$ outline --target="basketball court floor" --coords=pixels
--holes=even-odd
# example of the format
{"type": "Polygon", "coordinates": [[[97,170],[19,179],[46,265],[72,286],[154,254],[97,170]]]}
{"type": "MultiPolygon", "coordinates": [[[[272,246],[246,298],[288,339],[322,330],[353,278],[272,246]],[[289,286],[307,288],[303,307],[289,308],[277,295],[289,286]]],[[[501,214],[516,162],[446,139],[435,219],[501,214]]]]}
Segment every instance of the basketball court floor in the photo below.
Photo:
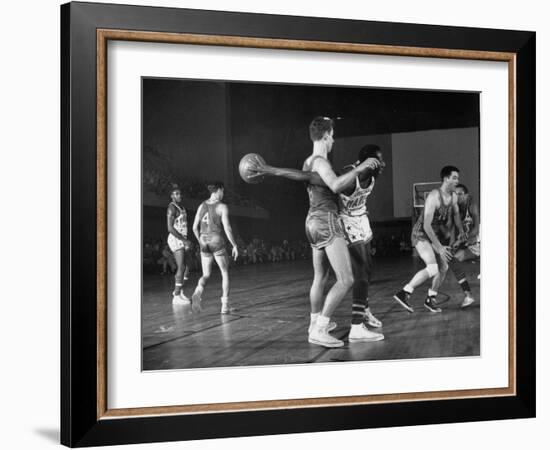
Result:
{"type": "MultiPolygon", "coordinates": [[[[231,306],[236,309],[227,315],[220,315],[221,278],[216,267],[203,296],[203,313],[193,314],[190,306],[172,306],[173,276],[145,275],[143,280],[142,325],[143,371],[225,367],[275,365],[425,358],[471,357],[480,356],[480,339],[479,262],[460,262],[467,276],[476,302],[465,309],[460,308],[464,295],[450,270],[437,298],[443,313],[430,313],[423,305],[428,287],[428,282],[414,292],[411,302],[415,310],[412,314],[403,309],[392,297],[423,265],[420,259],[406,255],[396,257],[377,257],[370,289],[370,306],[372,311],[384,324],[380,330],[385,336],[385,340],[369,343],[347,343],[351,319],[351,291],[344,299],[333,317],[339,326],[330,334],[345,340],[346,344],[343,348],[330,349],[308,343],[309,307],[309,290],[313,275],[310,261],[269,263],[230,267],[231,296],[231,306]]],[[[200,273],[191,273],[185,288],[186,295],[190,297],[200,273]]]]}

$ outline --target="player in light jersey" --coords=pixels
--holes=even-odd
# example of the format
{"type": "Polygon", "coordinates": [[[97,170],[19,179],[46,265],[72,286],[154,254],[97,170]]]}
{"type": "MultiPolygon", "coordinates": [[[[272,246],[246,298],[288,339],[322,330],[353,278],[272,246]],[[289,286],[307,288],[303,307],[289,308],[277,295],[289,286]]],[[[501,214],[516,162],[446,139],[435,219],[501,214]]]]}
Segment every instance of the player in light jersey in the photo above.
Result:
{"type": "Polygon", "coordinates": [[[419,217],[411,232],[411,242],[426,265],[425,269],[420,270],[403,288],[394,295],[394,299],[408,311],[412,313],[413,309],[408,300],[413,290],[432,277],[432,283],[425,301],[424,306],[431,312],[438,313],[442,310],[437,306],[436,299],[439,288],[445,277],[449,267],[448,263],[452,258],[452,251],[449,245],[453,221],[459,232],[460,239],[464,234],[459,212],[455,190],[459,180],[459,169],[453,166],[444,166],[440,173],[442,182],[440,188],[431,191],[426,200],[423,213],[419,217]]]}
{"type": "MultiPolygon", "coordinates": [[[[360,150],[357,162],[350,167],[355,167],[363,161],[369,158],[376,158],[379,162],[378,168],[366,171],[357,177],[354,184],[339,194],[339,215],[343,222],[352,263],[354,277],[352,311],[352,325],[362,324],[365,320],[372,327],[379,328],[383,324],[371,312],[368,301],[368,290],[372,273],[371,241],[373,236],[367,211],[367,198],[373,191],[377,177],[384,171],[385,164],[380,147],[368,143],[360,150]]],[[[348,165],[343,171],[350,170],[348,165]]]]}
{"type": "Polygon", "coordinates": [[[224,195],[224,185],[220,182],[214,182],[207,185],[211,197],[199,206],[194,220],[193,231],[200,245],[202,273],[192,297],[192,310],[197,313],[201,311],[202,294],[211,274],[212,261],[215,260],[220,270],[222,278],[221,314],[230,314],[229,297],[229,277],[228,268],[229,264],[226,252],[226,244],[223,234],[224,230],[232,246],[232,255],[235,261],[238,257],[238,249],[229,220],[229,214],[227,205],[221,202],[224,195]]]}
{"type": "Polygon", "coordinates": [[[187,258],[188,252],[192,249],[192,245],[187,236],[188,232],[187,227],[187,213],[181,202],[181,192],[177,185],[174,185],[171,192],[171,202],[168,206],[167,211],[167,224],[168,234],[167,242],[170,249],[173,253],[176,261],[177,269],[175,276],[175,287],[173,293],[173,299],[172,301],[174,305],[185,305],[191,302],[184,294],[183,290],[184,276],[187,265],[187,258]]]}

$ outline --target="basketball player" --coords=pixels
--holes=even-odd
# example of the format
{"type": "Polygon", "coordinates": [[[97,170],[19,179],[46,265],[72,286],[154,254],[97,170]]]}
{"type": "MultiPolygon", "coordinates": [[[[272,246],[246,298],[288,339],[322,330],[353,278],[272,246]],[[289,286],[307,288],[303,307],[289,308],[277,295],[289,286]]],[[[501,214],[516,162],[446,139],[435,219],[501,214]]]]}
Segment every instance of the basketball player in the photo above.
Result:
{"type": "Polygon", "coordinates": [[[167,243],[175,258],[177,269],[175,276],[175,285],[172,303],[175,305],[187,305],[191,301],[184,295],[183,288],[184,276],[187,265],[187,253],[192,247],[191,243],[187,238],[187,213],[185,209],[181,204],[181,192],[178,186],[174,185],[171,192],[171,202],[168,206],[167,211],[167,222],[168,236],[167,243]]]}
{"type": "Polygon", "coordinates": [[[419,217],[413,228],[411,236],[411,242],[426,265],[425,269],[420,270],[403,288],[394,295],[394,299],[408,311],[412,313],[413,309],[409,302],[409,298],[413,291],[427,280],[432,278],[432,283],[425,301],[424,305],[430,312],[437,313],[441,312],[441,308],[437,307],[436,300],[438,290],[445,277],[448,270],[448,263],[452,257],[452,252],[449,243],[453,219],[459,233],[459,239],[464,235],[455,191],[459,180],[459,169],[453,166],[444,166],[440,173],[442,183],[439,189],[435,189],[430,192],[426,200],[423,213],[419,217]],[[439,266],[436,260],[439,259],[439,266]]]}
{"type": "Polygon", "coordinates": [[[461,219],[464,231],[464,239],[455,241],[452,246],[454,250],[454,257],[449,265],[464,293],[465,297],[461,305],[462,308],[470,306],[475,300],[471,292],[470,287],[464,272],[456,263],[456,261],[461,262],[479,257],[480,253],[479,230],[480,221],[479,218],[479,210],[476,204],[472,201],[467,188],[464,184],[458,184],[456,188],[457,200],[461,219]]]}
{"type": "MultiPolygon", "coordinates": [[[[343,222],[346,239],[351,258],[352,270],[354,277],[352,311],[352,326],[360,326],[366,321],[368,325],[378,328],[383,325],[372,313],[368,305],[368,290],[372,269],[372,256],[370,243],[373,236],[367,212],[366,204],[367,198],[372,192],[377,177],[382,173],[385,166],[381,149],[375,145],[367,144],[360,150],[357,162],[344,168],[344,173],[356,167],[367,159],[374,167],[366,170],[353,180],[349,182],[339,194],[339,216],[343,222]]],[[[267,166],[257,159],[256,164],[259,175],[268,174],[311,183],[317,185],[326,186],[317,173],[299,171],[294,169],[278,168],[267,166]]],[[[369,331],[370,340],[379,340],[384,337],[379,333],[373,333],[369,331]]],[[[362,343],[369,340],[362,338],[362,343]]],[[[355,341],[352,334],[351,342],[355,341]]]]}
{"type": "Polygon", "coordinates": [[[201,257],[202,273],[192,297],[192,309],[196,313],[201,311],[202,294],[211,274],[212,263],[214,259],[220,270],[222,278],[221,314],[228,314],[230,310],[228,298],[229,292],[229,278],[228,269],[229,263],[226,251],[226,244],[223,234],[224,230],[232,246],[232,255],[235,261],[238,257],[238,248],[232,232],[227,205],[221,202],[224,195],[224,185],[220,182],[214,182],[207,185],[211,197],[202,203],[198,208],[193,225],[193,231],[199,243],[201,257]]]}
{"type": "MultiPolygon", "coordinates": [[[[350,256],[341,222],[338,216],[338,194],[356,180],[357,176],[367,169],[378,167],[379,162],[372,159],[363,161],[341,176],[335,174],[327,158],[332,149],[334,141],[334,122],[328,117],[317,117],[310,124],[309,131],[313,146],[312,154],[304,162],[302,171],[316,173],[324,183],[314,184],[308,180],[307,188],[310,206],[306,220],[306,235],[312,248],[312,257],[314,272],[314,279],[310,290],[311,316],[309,331],[309,342],[326,347],[340,347],[345,344],[328,333],[337,325],[330,321],[330,317],[353,284],[353,273],[350,256]],[[331,288],[323,302],[323,294],[328,276],[327,258],[335,273],[337,281],[331,288]]],[[[364,323],[352,325],[349,336],[350,342],[370,341],[383,339],[383,335],[369,331],[364,323]]],[[[287,174],[289,179],[304,180],[298,170],[287,174]]],[[[271,174],[277,175],[276,170],[271,174]]]]}
{"type": "Polygon", "coordinates": [[[455,252],[455,258],[459,261],[466,261],[480,257],[480,241],[479,237],[480,223],[479,208],[472,200],[467,187],[463,184],[458,184],[456,190],[458,204],[466,240],[457,242],[461,247],[455,252]]]}

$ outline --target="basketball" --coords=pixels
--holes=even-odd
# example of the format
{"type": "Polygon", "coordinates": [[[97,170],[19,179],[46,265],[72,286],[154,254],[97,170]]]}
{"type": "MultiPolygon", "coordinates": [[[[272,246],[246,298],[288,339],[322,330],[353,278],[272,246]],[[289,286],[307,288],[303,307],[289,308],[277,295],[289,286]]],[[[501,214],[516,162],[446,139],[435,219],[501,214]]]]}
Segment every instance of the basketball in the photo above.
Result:
{"type": "Polygon", "coordinates": [[[254,153],[249,153],[242,157],[239,164],[239,172],[242,179],[247,183],[251,184],[255,184],[259,183],[264,180],[265,176],[266,175],[254,176],[257,173],[253,170],[256,165],[256,160],[258,160],[265,164],[265,160],[259,155],[254,153]]]}

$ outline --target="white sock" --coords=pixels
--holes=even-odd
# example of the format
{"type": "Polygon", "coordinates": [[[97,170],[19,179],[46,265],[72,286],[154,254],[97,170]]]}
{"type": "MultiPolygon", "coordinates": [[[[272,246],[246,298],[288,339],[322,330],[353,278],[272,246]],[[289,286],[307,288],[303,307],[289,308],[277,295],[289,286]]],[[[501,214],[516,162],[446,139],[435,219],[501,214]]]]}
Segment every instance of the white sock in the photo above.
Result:
{"type": "Polygon", "coordinates": [[[410,294],[412,294],[414,290],[414,288],[408,284],[406,284],[403,289],[406,292],[410,294]]]}
{"type": "Polygon", "coordinates": [[[310,313],[310,322],[311,324],[315,324],[316,323],[318,318],[320,314],[321,313],[310,313]]]}
{"type": "Polygon", "coordinates": [[[221,297],[221,302],[225,304],[226,303],[228,303],[228,297],[221,297]]]}
{"type": "Polygon", "coordinates": [[[321,314],[319,314],[316,323],[320,328],[324,327],[328,327],[330,320],[330,318],[325,316],[321,314]]]}
{"type": "Polygon", "coordinates": [[[428,290],[428,295],[429,297],[433,297],[437,296],[437,291],[435,291],[431,289],[428,290]]]}

